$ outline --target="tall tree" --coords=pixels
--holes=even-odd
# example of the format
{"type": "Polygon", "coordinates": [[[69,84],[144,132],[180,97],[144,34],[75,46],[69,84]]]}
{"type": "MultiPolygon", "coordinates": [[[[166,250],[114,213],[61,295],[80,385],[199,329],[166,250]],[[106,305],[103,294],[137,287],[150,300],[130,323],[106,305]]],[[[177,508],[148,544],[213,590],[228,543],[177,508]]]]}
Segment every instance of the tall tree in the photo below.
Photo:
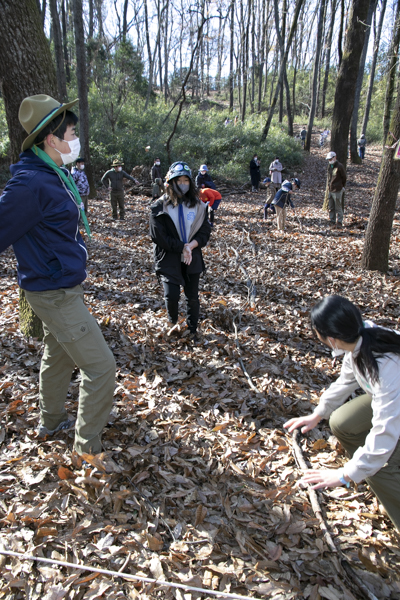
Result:
{"type": "Polygon", "coordinates": [[[305,150],[310,152],[311,141],[311,137],[317,102],[317,92],[318,78],[320,70],[319,68],[322,44],[323,25],[325,10],[325,0],[321,0],[320,5],[315,53],[313,69],[313,78],[312,87],[311,106],[309,116],[306,140],[305,143],[305,150]]]}
{"type": "Polygon", "coordinates": [[[395,82],[398,60],[398,55],[400,40],[400,0],[397,0],[396,13],[395,21],[392,33],[392,38],[389,51],[389,60],[386,91],[385,98],[383,122],[383,140],[385,140],[389,131],[390,115],[392,107],[395,86],[395,82]]]}
{"type": "Polygon", "coordinates": [[[358,125],[358,116],[361,91],[364,79],[365,65],[373,16],[377,6],[377,0],[371,0],[367,15],[365,36],[363,50],[361,56],[354,99],[354,103],[350,131],[350,159],[353,164],[361,164],[362,160],[358,154],[357,141],[358,137],[357,133],[358,125]]]}
{"type": "Polygon", "coordinates": [[[331,51],[333,32],[336,14],[337,0],[331,0],[331,14],[329,27],[326,42],[325,65],[325,70],[322,93],[321,116],[323,119],[325,116],[325,111],[326,95],[328,87],[329,75],[330,67],[331,51]]]}
{"type": "Polygon", "coordinates": [[[242,123],[245,119],[247,95],[248,79],[249,49],[249,31],[251,15],[252,0],[248,0],[247,11],[247,16],[246,29],[244,30],[242,67],[243,73],[243,93],[242,112],[241,117],[242,123]]]}
{"type": "MultiPolygon", "coordinates": [[[[299,14],[304,0],[297,0],[290,30],[284,54],[282,58],[278,78],[278,82],[275,89],[275,93],[269,110],[268,117],[262,132],[262,139],[265,139],[268,135],[279,93],[283,80],[284,72],[290,49],[298,21],[299,14]]],[[[277,0],[274,0],[275,8],[277,5],[277,0]]]]}
{"type": "Polygon", "coordinates": [[[365,109],[361,131],[365,136],[366,132],[369,118],[370,107],[371,105],[372,93],[374,84],[376,67],[380,43],[382,28],[387,4],[387,0],[382,0],[378,28],[374,27],[374,46],[372,60],[369,77],[369,81],[367,95],[365,103],[365,109]]]}
{"type": "Polygon", "coordinates": [[[234,82],[234,67],[233,69],[234,61],[234,22],[235,4],[235,0],[231,0],[230,7],[230,55],[229,78],[229,110],[233,112],[233,106],[234,96],[233,92],[234,82]]]}
{"type": "Polygon", "coordinates": [[[58,95],[61,101],[67,101],[67,96],[66,79],[64,62],[62,38],[60,22],[57,5],[57,0],[50,0],[50,8],[54,46],[56,62],[57,81],[58,89],[58,95]]]}
{"type": "MultiPolygon", "coordinates": [[[[386,141],[387,145],[384,149],[378,180],[372,205],[366,234],[362,260],[362,267],[371,270],[387,271],[388,266],[391,231],[400,184],[400,160],[394,160],[394,149],[389,147],[393,141],[389,136],[386,141]]],[[[400,84],[397,89],[397,96],[395,108],[390,124],[390,130],[396,139],[400,139],[400,84]]]]}
{"type": "Polygon", "coordinates": [[[339,28],[338,41],[338,64],[339,68],[342,60],[342,53],[343,55],[342,47],[343,31],[344,27],[345,9],[345,0],[341,0],[340,26],[339,28]]]}
{"type": "Polygon", "coordinates": [[[65,0],[61,0],[62,25],[62,31],[63,45],[64,57],[65,71],[67,83],[71,82],[70,81],[70,65],[68,47],[68,40],[67,17],[65,7],[65,0]]]}
{"type": "Polygon", "coordinates": [[[90,157],[89,138],[89,116],[88,93],[86,58],[86,53],[84,31],[83,17],[82,0],[73,0],[74,29],[75,35],[76,57],[76,67],[78,86],[79,104],[80,114],[79,112],[80,122],[79,127],[80,133],[80,137],[88,180],[90,187],[90,197],[94,197],[95,193],[94,179],[90,157]]]}
{"type": "Polygon", "coordinates": [[[355,91],[361,54],[363,49],[366,25],[365,26],[370,0],[353,0],[352,3],[348,23],[348,28],[343,55],[339,70],[335,92],[335,101],[332,120],[331,145],[331,149],[335,151],[338,159],[343,165],[346,165],[347,157],[348,137],[351,117],[353,111],[355,91]]]}
{"type": "Polygon", "coordinates": [[[46,93],[57,99],[58,94],[55,69],[48,42],[45,36],[40,15],[37,6],[36,0],[26,0],[22,3],[14,0],[1,0],[0,21],[0,53],[1,57],[0,66],[0,79],[1,91],[4,101],[10,141],[10,157],[12,162],[16,162],[21,149],[21,144],[26,135],[19,122],[18,117],[19,106],[25,97],[37,94],[46,93]]]}

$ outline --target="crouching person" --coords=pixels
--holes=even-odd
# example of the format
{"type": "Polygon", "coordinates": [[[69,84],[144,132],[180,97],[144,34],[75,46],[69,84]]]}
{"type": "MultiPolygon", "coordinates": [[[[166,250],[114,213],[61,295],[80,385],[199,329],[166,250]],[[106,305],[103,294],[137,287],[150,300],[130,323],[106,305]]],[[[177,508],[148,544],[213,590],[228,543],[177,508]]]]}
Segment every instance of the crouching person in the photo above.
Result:
{"type": "Polygon", "coordinates": [[[44,351],[41,364],[39,392],[40,422],[38,437],[50,436],[61,430],[73,428],[74,422],[66,413],[65,402],[72,374],[76,366],[80,369],[81,377],[78,411],[75,426],[74,448],[78,454],[102,452],[101,433],[108,420],[113,400],[115,376],[115,360],[103,337],[97,322],[85,306],[82,284],[86,277],[86,248],[78,227],[80,215],[90,236],[90,232],[79,193],[69,172],[64,166],[79,158],[80,142],[74,131],[78,118],[69,110],[78,100],[63,105],[49,96],[41,94],[23,99],[19,112],[19,121],[29,135],[23,143],[19,162],[11,167],[12,178],[8,183],[0,199],[0,253],[12,244],[18,263],[18,282],[33,310],[43,322],[44,338],[44,351]]]}
{"type": "Polygon", "coordinates": [[[220,193],[216,190],[209,188],[202,188],[199,192],[200,199],[206,204],[208,205],[209,216],[209,220],[211,227],[213,227],[214,221],[214,213],[219,207],[222,197],[220,193]]]}

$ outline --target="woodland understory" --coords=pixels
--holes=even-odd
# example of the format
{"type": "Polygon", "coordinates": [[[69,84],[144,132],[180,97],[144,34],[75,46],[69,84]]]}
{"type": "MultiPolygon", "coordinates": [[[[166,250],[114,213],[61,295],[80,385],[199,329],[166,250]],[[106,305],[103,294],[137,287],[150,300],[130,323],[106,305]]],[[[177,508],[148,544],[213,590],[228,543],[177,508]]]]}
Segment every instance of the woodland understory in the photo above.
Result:
{"type": "MultiPolygon", "coordinates": [[[[196,587],[258,598],[347,600],[365,597],[342,565],[343,556],[375,597],[400,599],[400,538],[366,485],[324,491],[317,496],[332,539],[341,553],[329,549],[306,490],[297,486],[300,472],[294,458],[292,437],[281,426],[290,417],[310,412],[325,387],[337,376],[340,366],[312,334],[309,324],[309,308],[325,295],[335,293],[348,297],[359,306],[364,316],[382,325],[399,329],[400,243],[400,214],[397,206],[393,228],[389,271],[385,274],[360,269],[360,258],[381,155],[380,147],[369,147],[363,165],[348,165],[344,230],[329,230],[327,213],[322,210],[326,171],[325,150],[316,150],[305,159],[301,190],[294,195],[298,219],[289,211],[287,233],[278,235],[274,219],[262,221],[265,192],[224,195],[211,239],[204,253],[207,270],[201,281],[201,341],[193,346],[186,334],[183,303],[181,329],[169,335],[161,288],[153,271],[152,246],[148,233],[149,197],[126,193],[127,214],[124,222],[112,221],[106,191],[90,201],[89,220],[93,236],[89,248],[88,277],[84,285],[88,304],[117,360],[117,381],[113,411],[103,437],[105,454],[87,459],[86,467],[72,460],[73,431],[43,440],[37,440],[38,408],[38,380],[42,343],[22,337],[18,324],[18,294],[15,258],[10,249],[0,257],[1,332],[0,393],[1,428],[0,487],[1,544],[3,549],[181,583],[196,587]]],[[[112,577],[1,556],[0,599],[61,600],[136,598],[213,598],[210,594],[124,580],[121,574],[112,577]]],[[[298,440],[305,458],[312,466],[340,467],[346,457],[325,423],[298,440]]],[[[80,375],[76,370],[66,403],[72,416],[76,412],[80,375]]]]}

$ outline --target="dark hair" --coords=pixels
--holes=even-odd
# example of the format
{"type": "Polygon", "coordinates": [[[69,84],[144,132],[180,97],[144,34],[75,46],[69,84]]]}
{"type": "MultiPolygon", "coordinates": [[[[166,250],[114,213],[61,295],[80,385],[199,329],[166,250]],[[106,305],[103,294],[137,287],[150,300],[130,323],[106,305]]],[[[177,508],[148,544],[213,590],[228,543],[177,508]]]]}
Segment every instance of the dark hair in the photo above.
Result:
{"type": "Polygon", "coordinates": [[[43,144],[45,139],[49,134],[54,134],[59,138],[63,140],[67,127],[72,125],[76,125],[78,121],[78,117],[72,112],[66,109],[65,113],[61,113],[51,121],[39,132],[34,141],[33,144],[38,146],[43,144]]]}
{"type": "Polygon", "coordinates": [[[377,360],[387,353],[392,353],[400,355],[400,335],[392,331],[379,327],[364,327],[360,311],[352,302],[340,296],[334,295],[326,297],[314,306],[311,311],[311,326],[324,339],[331,337],[350,344],[356,342],[361,335],[362,343],[355,362],[360,372],[364,377],[367,372],[373,382],[377,382],[379,378],[379,368],[377,360]]]}
{"type": "MultiPolygon", "coordinates": [[[[187,205],[188,207],[193,208],[196,204],[200,202],[198,194],[197,189],[193,183],[192,178],[188,177],[190,184],[188,192],[184,195],[183,199],[183,203],[187,205]]],[[[173,183],[175,178],[169,180],[166,192],[169,198],[167,201],[175,206],[179,203],[180,198],[176,194],[173,188],[173,183]]]]}

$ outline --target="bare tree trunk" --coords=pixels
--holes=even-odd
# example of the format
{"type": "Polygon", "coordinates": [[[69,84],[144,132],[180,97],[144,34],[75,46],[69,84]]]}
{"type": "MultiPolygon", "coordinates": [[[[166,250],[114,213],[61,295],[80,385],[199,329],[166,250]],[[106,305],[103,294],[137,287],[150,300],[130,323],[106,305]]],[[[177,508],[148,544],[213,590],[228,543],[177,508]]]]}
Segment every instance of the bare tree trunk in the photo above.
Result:
{"type": "Polygon", "coordinates": [[[122,40],[125,44],[126,41],[127,29],[127,16],[128,6],[129,0],[124,0],[123,9],[123,14],[122,33],[122,40]]]}
{"type": "Polygon", "coordinates": [[[168,54],[169,54],[168,49],[168,34],[169,26],[168,28],[169,20],[169,0],[166,0],[166,11],[164,33],[164,98],[166,103],[168,99],[168,54]]]}
{"type": "Polygon", "coordinates": [[[246,30],[244,36],[244,42],[242,67],[243,71],[243,95],[242,112],[241,119],[243,123],[245,119],[247,98],[248,76],[249,52],[249,31],[251,14],[252,0],[248,0],[248,16],[246,26],[246,30]]]}
{"type": "Polygon", "coordinates": [[[65,102],[67,98],[66,78],[65,73],[63,51],[62,39],[60,23],[57,6],[57,0],[50,0],[50,7],[54,45],[56,64],[58,95],[61,101],[65,102]]]}
{"type": "Polygon", "coordinates": [[[89,0],[89,23],[88,38],[92,40],[94,33],[94,0],[89,0]]]}
{"type": "MultiPolygon", "coordinates": [[[[281,61],[283,56],[284,48],[284,43],[286,31],[286,22],[287,8],[287,4],[286,0],[282,0],[282,33],[281,31],[282,46],[280,43],[280,49],[281,61]]],[[[283,94],[284,92],[282,84],[280,88],[279,105],[279,123],[282,123],[283,119],[283,94]]],[[[284,65],[284,73],[283,77],[285,81],[286,71],[286,65],[284,65]]],[[[279,24],[276,21],[277,35],[278,37],[279,24]]]]}
{"type": "Polygon", "coordinates": [[[330,66],[331,50],[333,31],[336,13],[337,0],[331,0],[331,15],[330,22],[326,44],[325,66],[325,70],[322,94],[321,117],[324,118],[325,116],[326,92],[327,93],[329,77],[330,66]]]}
{"type": "Polygon", "coordinates": [[[371,0],[367,15],[365,36],[363,49],[361,57],[357,79],[352,117],[350,131],[350,159],[352,164],[361,164],[362,160],[358,154],[357,140],[358,116],[361,91],[363,83],[365,65],[369,41],[371,27],[373,15],[376,9],[377,4],[377,0],[371,0]]]}
{"type": "Polygon", "coordinates": [[[83,154],[85,161],[85,169],[90,187],[90,198],[95,197],[95,189],[92,166],[91,164],[89,142],[89,116],[88,93],[85,43],[83,17],[82,0],[73,0],[74,28],[75,36],[76,58],[76,67],[78,87],[79,103],[79,111],[80,123],[79,128],[83,154]]]}
{"type": "Polygon", "coordinates": [[[335,101],[332,122],[331,147],[336,153],[338,161],[345,165],[347,161],[347,150],[349,129],[351,117],[353,110],[355,90],[361,54],[363,49],[365,33],[365,21],[367,16],[370,0],[353,0],[348,21],[348,29],[344,51],[338,75],[335,93],[335,101]]]}
{"type": "Polygon", "coordinates": [[[325,8],[325,0],[321,0],[320,5],[316,45],[315,52],[315,56],[313,68],[313,78],[312,89],[311,106],[309,116],[306,139],[304,147],[305,151],[310,151],[311,143],[311,137],[317,102],[317,88],[322,42],[323,25],[325,8]]]}
{"type": "Polygon", "coordinates": [[[387,0],[382,0],[381,10],[380,15],[377,32],[375,29],[374,32],[374,48],[370,72],[370,75],[368,88],[363,121],[361,131],[365,136],[367,128],[369,118],[369,114],[372,96],[375,74],[376,66],[378,55],[381,35],[383,22],[387,4],[387,0]]]}
{"type": "Polygon", "coordinates": [[[10,156],[11,162],[17,162],[22,143],[27,136],[19,122],[18,113],[21,102],[26,97],[37,94],[46,93],[57,99],[57,82],[54,65],[48,42],[45,36],[40,15],[35,0],[27,0],[23,3],[12,0],[1,0],[0,21],[0,53],[1,57],[0,66],[0,76],[1,92],[4,100],[7,123],[10,141],[10,156]]]}
{"type": "Polygon", "coordinates": [[[398,54],[400,39],[400,0],[398,0],[396,10],[396,18],[393,30],[391,43],[389,53],[390,60],[389,64],[387,85],[386,89],[384,110],[383,123],[383,140],[386,140],[389,130],[390,116],[393,100],[396,74],[398,61],[398,54]]]}
{"type": "MultiPolygon", "coordinates": [[[[285,52],[282,58],[281,63],[278,79],[273,100],[271,104],[267,120],[263,130],[261,139],[265,139],[268,135],[279,93],[282,84],[284,72],[288,56],[294,35],[297,25],[299,14],[304,0],[297,0],[291,27],[285,52]]],[[[278,10],[277,0],[274,0],[275,10],[278,10]]]]}
{"type": "Polygon", "coordinates": [[[63,45],[64,59],[66,78],[67,83],[70,83],[70,64],[68,51],[67,28],[67,21],[65,7],[65,1],[61,0],[62,22],[62,31],[63,45]]]}
{"type": "Polygon", "coordinates": [[[183,106],[186,100],[186,96],[185,89],[193,68],[194,59],[198,49],[200,41],[202,37],[202,33],[205,21],[204,17],[198,29],[196,43],[192,51],[191,56],[191,60],[184,80],[182,84],[181,91],[181,99],[178,110],[177,116],[174,124],[173,129],[166,143],[166,149],[168,157],[169,164],[173,163],[172,158],[170,144],[175,134],[179,121],[183,106]]]}
{"type": "Polygon", "coordinates": [[[230,11],[231,16],[230,19],[230,55],[229,78],[229,110],[233,112],[234,96],[233,94],[234,78],[233,68],[234,64],[234,16],[235,0],[231,0],[230,11]]]}
{"type": "Polygon", "coordinates": [[[345,0],[341,0],[341,8],[340,21],[340,25],[338,39],[338,66],[340,69],[340,65],[342,60],[343,51],[342,50],[342,42],[344,25],[345,7],[345,0]]]}
{"type": "MultiPolygon", "coordinates": [[[[386,147],[383,152],[383,157],[368,224],[361,264],[363,268],[385,272],[388,270],[389,253],[391,232],[400,183],[400,161],[394,159],[394,150],[386,147]]],[[[390,124],[390,130],[396,139],[400,139],[400,84],[397,90],[396,106],[390,124]]],[[[392,146],[392,139],[387,139],[388,146],[392,146]]]]}

